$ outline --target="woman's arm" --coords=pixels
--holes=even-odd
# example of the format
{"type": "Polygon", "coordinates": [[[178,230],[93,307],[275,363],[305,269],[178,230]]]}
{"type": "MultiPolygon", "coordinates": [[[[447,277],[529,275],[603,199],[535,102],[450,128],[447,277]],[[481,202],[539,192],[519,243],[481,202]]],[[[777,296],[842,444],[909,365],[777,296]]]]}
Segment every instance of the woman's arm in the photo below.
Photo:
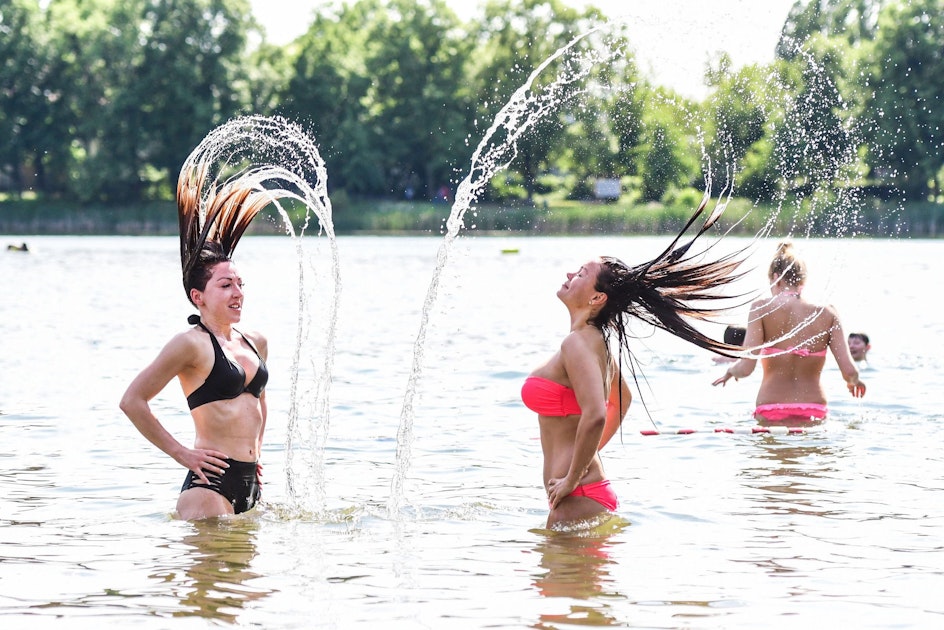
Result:
{"type": "MultiPolygon", "coordinates": [[[[262,471],[261,454],[267,418],[267,399],[264,389],[259,398],[261,420],[261,424],[257,441],[256,466],[256,474],[257,480],[261,484],[262,471]]],[[[267,344],[267,340],[261,333],[253,332],[249,337],[263,362],[268,360],[267,344]]]]}
{"type": "MultiPolygon", "coordinates": [[[[764,341],[763,318],[764,307],[768,304],[766,300],[760,300],[752,304],[749,315],[745,338],[743,346],[748,349],[755,349],[763,345],[764,341]]],[[[738,379],[747,377],[755,370],[757,358],[742,357],[725,371],[724,375],[712,382],[714,386],[720,385],[724,386],[730,378],[738,379]]]]}
{"type": "MultiPolygon", "coordinates": [[[[262,361],[268,361],[268,349],[266,337],[257,332],[253,332],[251,337],[250,337],[262,361]]],[[[264,390],[260,397],[260,406],[262,423],[260,429],[258,438],[260,453],[257,454],[257,459],[261,454],[261,447],[266,426],[267,414],[267,404],[264,390]]]]}
{"type": "Polygon", "coordinates": [[[849,350],[847,336],[844,330],[840,319],[834,308],[831,306],[826,308],[833,318],[833,323],[830,329],[830,335],[829,348],[835,359],[850,392],[855,398],[864,397],[866,390],[866,385],[859,380],[859,373],[849,350]]]}
{"type": "Polygon", "coordinates": [[[604,427],[598,450],[602,449],[617,432],[630,406],[632,399],[632,394],[627,384],[618,370],[614,369],[609,389],[610,393],[606,406],[606,415],[604,427]]]}
{"type": "Polygon", "coordinates": [[[566,476],[562,479],[550,479],[548,483],[548,495],[551,506],[555,507],[574,490],[596,456],[605,425],[606,415],[605,396],[600,358],[594,348],[592,335],[599,335],[595,329],[579,333],[571,333],[563,342],[561,348],[561,357],[563,365],[582,411],[577,427],[571,464],[566,476]]]}
{"type": "Polygon", "coordinates": [[[166,430],[150,409],[149,403],[168,383],[191,365],[195,349],[184,333],[174,337],[161,351],[156,359],[141,372],[131,383],[118,405],[144,437],[166,454],[182,465],[195,473],[202,483],[209,483],[201,469],[205,467],[212,471],[218,472],[228,466],[222,460],[227,458],[226,454],[217,451],[204,449],[195,450],[186,448],[166,430]]]}

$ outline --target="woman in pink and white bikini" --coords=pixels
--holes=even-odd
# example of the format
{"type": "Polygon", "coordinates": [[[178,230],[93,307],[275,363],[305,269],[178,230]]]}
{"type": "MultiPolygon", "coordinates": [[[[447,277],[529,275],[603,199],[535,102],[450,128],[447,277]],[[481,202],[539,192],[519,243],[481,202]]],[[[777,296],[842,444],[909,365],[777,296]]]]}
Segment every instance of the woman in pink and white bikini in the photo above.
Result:
{"type": "Polygon", "coordinates": [[[716,261],[695,263],[685,256],[693,241],[716,221],[721,212],[715,211],[696,235],[685,246],[675,246],[705,208],[708,196],[670,246],[652,261],[631,267],[611,256],[590,260],[571,274],[556,293],[570,313],[570,331],[553,357],[533,371],[522,386],[521,397],[527,407],[538,414],[543,457],[543,479],[549,502],[548,528],[589,521],[617,510],[618,500],[604,472],[599,452],[616,433],[631,403],[631,392],[622,374],[627,364],[635,381],[635,367],[626,327],[630,318],[637,318],[706,349],[728,355],[742,348],[711,339],[694,328],[685,318],[706,319],[719,311],[692,305],[720,297],[711,292],[734,280],[740,261],[733,254],[716,261]]]}
{"type": "MultiPolygon", "coordinates": [[[[820,306],[806,301],[802,296],[807,268],[790,243],[780,243],[769,269],[772,297],[752,303],[745,342],[746,348],[760,348],[763,377],[757,396],[754,417],[763,424],[791,424],[822,421],[827,416],[827,401],[820,379],[828,350],[834,357],[853,397],[864,397],[866,388],[859,378],[839,316],[833,306],[820,306]]],[[[714,385],[724,385],[730,378],[741,379],[753,373],[757,358],[745,357],[727,369],[723,376],[714,381],[714,385]]]]}

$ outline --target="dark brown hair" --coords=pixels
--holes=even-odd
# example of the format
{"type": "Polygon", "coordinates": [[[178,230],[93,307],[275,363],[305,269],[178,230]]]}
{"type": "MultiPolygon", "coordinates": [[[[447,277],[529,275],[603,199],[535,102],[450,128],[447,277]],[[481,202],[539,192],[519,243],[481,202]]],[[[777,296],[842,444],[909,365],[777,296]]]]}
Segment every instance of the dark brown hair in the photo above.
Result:
{"type": "Polygon", "coordinates": [[[231,260],[234,249],[254,217],[273,201],[273,195],[268,191],[258,188],[248,176],[244,179],[238,176],[220,185],[217,181],[207,182],[210,165],[206,160],[192,160],[193,154],[183,166],[178,180],[177,197],[183,286],[190,301],[190,289],[204,290],[216,264],[231,260]]]}
{"type": "Polygon", "coordinates": [[[733,297],[720,294],[718,290],[738,279],[743,274],[736,272],[743,262],[743,250],[733,252],[713,261],[697,262],[686,256],[692,244],[717,221],[724,209],[724,204],[720,202],[696,234],[683,246],[675,247],[706,208],[711,195],[707,194],[682,230],[661,254],[648,262],[631,266],[614,257],[606,256],[601,258],[602,266],[597,278],[595,289],[608,295],[606,303],[590,322],[602,330],[607,338],[614,333],[621,353],[631,357],[628,343],[630,336],[626,330],[627,319],[631,317],[641,320],[705,349],[728,356],[733,352],[742,350],[740,346],[716,340],[696,329],[689,320],[707,321],[731,308],[716,308],[713,303],[733,297]]]}

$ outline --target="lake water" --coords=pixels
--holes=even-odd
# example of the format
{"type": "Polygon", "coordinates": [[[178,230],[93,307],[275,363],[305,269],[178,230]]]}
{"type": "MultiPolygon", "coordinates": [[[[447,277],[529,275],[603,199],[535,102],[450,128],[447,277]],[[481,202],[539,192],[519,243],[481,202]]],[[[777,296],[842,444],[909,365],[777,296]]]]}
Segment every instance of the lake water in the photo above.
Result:
{"type": "MultiPolygon", "coordinates": [[[[29,238],[32,253],[0,252],[0,440],[0,627],[11,628],[116,626],[142,628],[228,627],[289,628],[549,628],[609,626],[636,628],[937,627],[944,622],[944,451],[941,447],[944,322],[936,298],[944,241],[846,239],[797,242],[811,269],[807,296],[836,304],[848,330],[864,330],[873,337],[864,400],[851,399],[831,357],[824,374],[832,415],[820,429],[799,435],[713,434],[713,427],[747,428],[760,374],[721,389],[710,384],[722,371],[706,352],[640,326],[636,352],[646,378],[636,398],[621,432],[602,455],[621,501],[620,518],[605,530],[582,536],[546,533],[537,421],[517,397],[524,376],[556,349],[569,323],[555,293],[566,273],[599,253],[637,262],[657,254],[667,239],[634,237],[566,238],[462,237],[452,251],[433,310],[415,400],[408,459],[398,461],[397,435],[424,299],[442,239],[433,237],[341,237],[339,241],[342,287],[327,418],[300,417],[325,431],[323,454],[313,443],[294,441],[292,459],[323,461],[302,482],[303,497],[290,492],[287,444],[297,323],[299,262],[289,237],[247,237],[235,256],[247,283],[243,327],[261,329],[270,339],[269,421],[263,451],[264,501],[256,511],[234,518],[187,524],[171,517],[184,470],[140,436],[116,405],[129,381],[185,323],[191,310],[180,285],[176,238],[29,238]],[[400,464],[404,482],[399,509],[391,510],[391,486],[400,464]],[[697,434],[643,436],[655,424],[665,431],[693,427],[697,434]]],[[[310,238],[304,289],[311,297],[311,353],[317,354],[329,283],[322,239],[310,238]]],[[[173,382],[152,404],[164,424],[184,443],[192,442],[192,424],[178,385],[173,382]]],[[[759,243],[745,288],[760,289],[775,240],[759,243]]],[[[304,356],[300,368],[299,397],[325,357],[304,356]]]]}

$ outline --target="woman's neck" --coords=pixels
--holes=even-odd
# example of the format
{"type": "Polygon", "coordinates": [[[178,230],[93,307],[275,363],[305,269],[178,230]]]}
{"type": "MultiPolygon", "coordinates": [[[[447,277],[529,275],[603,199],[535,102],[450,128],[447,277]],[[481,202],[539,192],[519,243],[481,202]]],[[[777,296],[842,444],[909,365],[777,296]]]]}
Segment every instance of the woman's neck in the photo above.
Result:
{"type": "Polygon", "coordinates": [[[793,297],[800,298],[802,288],[793,286],[783,285],[778,284],[776,287],[778,289],[775,294],[787,297],[793,297]]]}
{"type": "Polygon", "coordinates": [[[201,313],[201,322],[205,328],[217,337],[221,339],[229,340],[232,332],[232,327],[230,323],[220,323],[208,317],[203,313],[201,313]]]}
{"type": "Polygon", "coordinates": [[[595,327],[590,322],[591,313],[583,310],[576,311],[571,311],[571,322],[570,331],[575,332],[590,327],[595,327]]]}

